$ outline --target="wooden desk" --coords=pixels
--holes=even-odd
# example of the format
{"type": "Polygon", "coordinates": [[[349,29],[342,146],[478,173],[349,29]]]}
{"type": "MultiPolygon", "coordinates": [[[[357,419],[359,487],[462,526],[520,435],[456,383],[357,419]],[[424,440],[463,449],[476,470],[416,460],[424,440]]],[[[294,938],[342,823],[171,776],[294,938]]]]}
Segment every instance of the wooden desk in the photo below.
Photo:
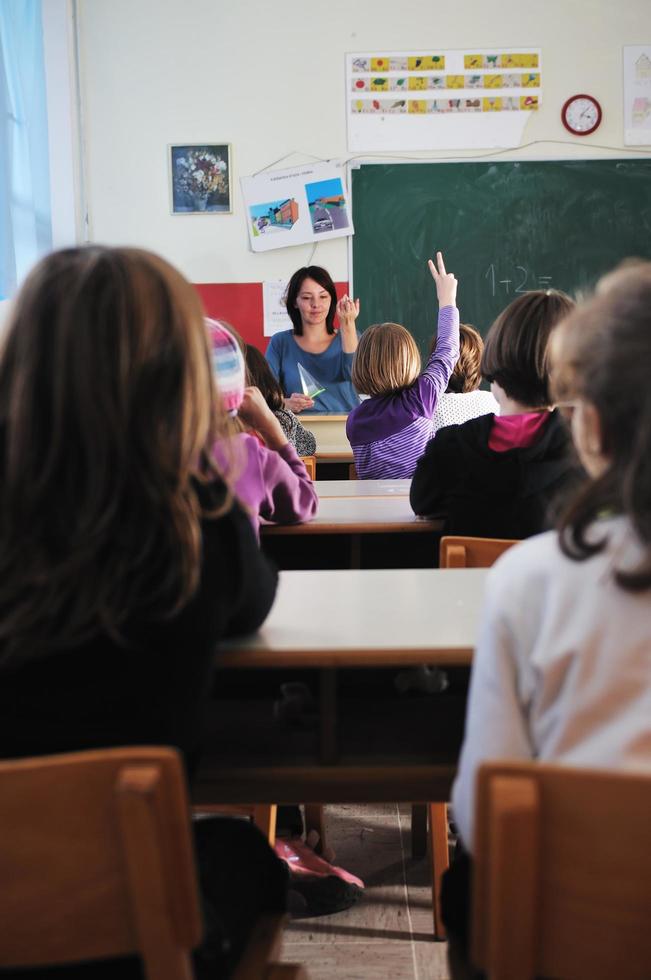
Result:
{"type": "Polygon", "coordinates": [[[339,446],[329,446],[323,449],[317,446],[316,453],[317,462],[340,463],[344,462],[351,463],[354,461],[353,452],[349,444],[343,444],[339,446]]]}
{"type": "Polygon", "coordinates": [[[462,734],[465,705],[464,694],[397,695],[392,681],[398,670],[421,665],[468,665],[474,648],[486,570],[394,570],[282,572],[276,602],[267,621],[257,635],[224,646],[217,655],[220,668],[239,668],[242,697],[219,699],[219,672],[207,752],[193,789],[195,800],[218,803],[431,801],[448,800],[462,734]],[[298,729],[284,728],[274,720],[273,699],[256,698],[247,691],[246,672],[263,668],[278,669],[278,683],[287,678],[288,669],[307,668],[307,680],[315,695],[314,723],[298,729]]]}
{"type": "Polygon", "coordinates": [[[287,571],[280,573],[278,592],[272,611],[260,631],[252,636],[223,646],[218,657],[220,667],[254,668],[323,667],[368,667],[432,665],[470,665],[477,632],[477,623],[487,569],[380,569],[366,570],[287,571]]]}
{"type": "Polygon", "coordinates": [[[347,414],[334,414],[301,412],[298,417],[302,425],[315,435],[318,451],[326,452],[333,447],[337,450],[341,445],[350,450],[346,437],[346,428],[347,414]]]}
{"type": "Polygon", "coordinates": [[[314,481],[314,487],[320,499],[334,497],[384,497],[388,496],[409,497],[411,480],[320,480],[314,481]]]}
{"type": "Polygon", "coordinates": [[[407,496],[384,496],[379,497],[357,496],[320,498],[318,515],[308,523],[293,525],[263,525],[260,532],[264,536],[285,536],[325,534],[407,533],[425,533],[440,530],[444,524],[442,520],[421,518],[414,515],[407,496]]]}

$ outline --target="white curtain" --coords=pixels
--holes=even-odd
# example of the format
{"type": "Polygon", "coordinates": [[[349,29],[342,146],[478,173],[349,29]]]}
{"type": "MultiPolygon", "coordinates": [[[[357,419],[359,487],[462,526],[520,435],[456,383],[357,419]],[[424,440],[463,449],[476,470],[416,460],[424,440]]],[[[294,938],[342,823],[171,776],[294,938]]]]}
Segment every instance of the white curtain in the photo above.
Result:
{"type": "Polygon", "coordinates": [[[47,112],[41,12],[41,0],[3,0],[0,4],[0,301],[12,296],[23,277],[36,260],[52,247],[48,146],[47,112]]]}

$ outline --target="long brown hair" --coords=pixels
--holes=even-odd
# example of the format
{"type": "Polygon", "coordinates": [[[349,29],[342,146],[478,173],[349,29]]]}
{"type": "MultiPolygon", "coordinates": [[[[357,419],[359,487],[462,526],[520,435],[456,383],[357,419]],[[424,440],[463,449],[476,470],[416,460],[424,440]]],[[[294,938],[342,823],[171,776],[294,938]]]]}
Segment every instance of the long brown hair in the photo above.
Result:
{"type": "MultiPolygon", "coordinates": [[[[164,260],[142,250],[92,246],[54,252],[33,268],[17,299],[0,356],[0,662],[16,662],[83,643],[103,631],[119,641],[126,625],[136,617],[162,620],[187,602],[199,583],[201,548],[199,483],[208,483],[218,475],[209,450],[223,430],[223,417],[215,393],[202,308],[194,288],[164,260]]],[[[230,493],[205,490],[206,504],[215,515],[230,507],[230,493]]]]}
{"type": "Polygon", "coordinates": [[[605,277],[593,298],[580,306],[556,328],[552,340],[552,384],[559,400],[580,399],[595,406],[600,420],[602,440],[601,451],[608,461],[605,471],[582,488],[561,518],[560,541],[563,552],[576,560],[583,560],[602,550],[607,541],[588,541],[588,527],[604,512],[624,514],[629,518],[645,551],[642,562],[636,569],[616,570],[614,576],[619,585],[633,592],[651,588],[651,386],[648,379],[651,362],[651,262],[624,268],[605,277]]]}
{"type": "Polygon", "coordinates": [[[275,412],[284,408],[284,397],[282,388],[268,364],[263,354],[254,345],[246,344],[245,353],[245,358],[247,370],[247,383],[258,388],[270,409],[275,412]]]}

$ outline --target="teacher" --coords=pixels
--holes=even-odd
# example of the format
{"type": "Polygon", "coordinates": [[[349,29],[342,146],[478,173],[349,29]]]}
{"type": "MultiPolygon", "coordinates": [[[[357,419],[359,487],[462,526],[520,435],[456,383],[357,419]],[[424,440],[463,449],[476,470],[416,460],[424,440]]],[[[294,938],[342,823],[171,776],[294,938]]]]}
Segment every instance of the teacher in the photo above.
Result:
{"type": "Polygon", "coordinates": [[[286,408],[296,413],[309,409],[316,413],[347,413],[359,403],[351,378],[352,363],[358,340],[355,324],[359,311],[359,300],[353,300],[346,296],[337,302],[335,286],[328,272],[317,265],[299,268],[290,279],[285,300],[288,314],[292,320],[293,328],[273,335],[265,356],[283,390],[286,408]],[[334,323],[335,312],[339,318],[340,330],[335,332],[334,323]]]}

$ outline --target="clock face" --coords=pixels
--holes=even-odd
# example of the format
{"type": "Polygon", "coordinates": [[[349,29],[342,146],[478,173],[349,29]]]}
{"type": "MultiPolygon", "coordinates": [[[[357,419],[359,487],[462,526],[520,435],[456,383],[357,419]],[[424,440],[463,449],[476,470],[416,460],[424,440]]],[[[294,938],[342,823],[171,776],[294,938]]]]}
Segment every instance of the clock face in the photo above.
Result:
{"type": "Polygon", "coordinates": [[[562,120],[566,128],[575,135],[587,135],[595,131],[601,122],[602,115],[601,108],[597,100],[590,96],[581,94],[574,96],[567,100],[562,109],[561,114],[562,120]]]}

